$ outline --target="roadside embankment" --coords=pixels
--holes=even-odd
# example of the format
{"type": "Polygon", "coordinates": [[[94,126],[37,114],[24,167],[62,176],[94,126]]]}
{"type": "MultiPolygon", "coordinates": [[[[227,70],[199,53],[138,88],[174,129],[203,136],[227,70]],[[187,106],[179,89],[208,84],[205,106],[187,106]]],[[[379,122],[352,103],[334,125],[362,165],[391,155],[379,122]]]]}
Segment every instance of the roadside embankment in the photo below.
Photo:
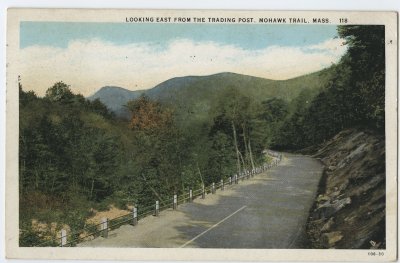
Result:
{"type": "Polygon", "coordinates": [[[323,144],[313,157],[320,159],[325,166],[314,205],[310,211],[310,215],[307,224],[307,233],[311,248],[347,248],[380,249],[385,248],[385,144],[384,137],[373,132],[350,129],[339,133],[330,140],[323,144]]]}

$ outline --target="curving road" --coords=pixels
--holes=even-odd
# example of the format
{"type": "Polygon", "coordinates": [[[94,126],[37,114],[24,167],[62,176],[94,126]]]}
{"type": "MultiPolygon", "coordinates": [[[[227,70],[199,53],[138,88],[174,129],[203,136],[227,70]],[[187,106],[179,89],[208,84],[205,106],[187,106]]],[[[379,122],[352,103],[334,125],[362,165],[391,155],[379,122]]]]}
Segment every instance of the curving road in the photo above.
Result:
{"type": "Polygon", "coordinates": [[[192,203],[180,205],[177,211],[168,210],[161,212],[159,217],[150,216],[141,220],[137,226],[125,225],[116,230],[112,231],[107,239],[101,238],[79,244],[80,246],[123,247],[191,247],[214,248],[302,248],[305,224],[316,193],[318,184],[322,173],[322,166],[319,161],[309,157],[298,155],[284,154],[282,161],[278,166],[271,169],[248,180],[242,181],[237,185],[233,185],[223,191],[219,190],[215,195],[209,195],[204,199],[197,199],[192,203]]]}

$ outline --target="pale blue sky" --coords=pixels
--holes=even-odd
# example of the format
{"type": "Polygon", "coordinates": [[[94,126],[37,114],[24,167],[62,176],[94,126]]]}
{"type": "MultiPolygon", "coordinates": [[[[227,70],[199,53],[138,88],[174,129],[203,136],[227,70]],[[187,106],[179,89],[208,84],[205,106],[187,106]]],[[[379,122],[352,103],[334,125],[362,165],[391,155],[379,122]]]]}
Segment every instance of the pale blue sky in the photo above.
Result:
{"type": "Polygon", "coordinates": [[[346,50],[341,39],[336,38],[336,26],[331,25],[241,24],[214,24],[106,23],[44,22],[21,22],[20,37],[20,56],[21,60],[20,73],[24,88],[35,91],[39,95],[43,95],[48,88],[57,81],[63,81],[71,86],[73,92],[90,95],[103,86],[109,85],[120,86],[131,90],[148,89],[170,78],[192,75],[207,75],[223,72],[230,72],[272,79],[288,79],[320,70],[337,62],[346,50]]]}
{"type": "Polygon", "coordinates": [[[146,42],[163,46],[175,39],[189,39],[195,41],[210,41],[223,44],[229,44],[248,50],[261,49],[272,45],[301,47],[316,44],[332,38],[336,36],[336,26],[328,25],[300,25],[228,24],[167,24],[145,23],[138,24],[130,23],[93,23],[59,22],[21,22],[20,39],[20,47],[23,48],[34,45],[40,45],[66,48],[70,41],[78,39],[92,39],[94,38],[120,45],[135,43],[146,42]]]}

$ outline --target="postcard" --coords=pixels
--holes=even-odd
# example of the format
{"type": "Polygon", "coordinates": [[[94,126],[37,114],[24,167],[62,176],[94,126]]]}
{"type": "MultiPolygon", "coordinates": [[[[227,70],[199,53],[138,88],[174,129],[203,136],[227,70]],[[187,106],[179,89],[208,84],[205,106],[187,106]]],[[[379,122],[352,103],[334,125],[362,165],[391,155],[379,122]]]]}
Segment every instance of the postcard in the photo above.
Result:
{"type": "Polygon", "coordinates": [[[397,12],[178,10],[82,9],[26,9],[10,8],[8,12],[7,37],[6,224],[6,254],[8,258],[33,259],[182,260],[267,261],[271,260],[302,261],[387,261],[397,259],[397,74],[398,31],[397,12]]]}

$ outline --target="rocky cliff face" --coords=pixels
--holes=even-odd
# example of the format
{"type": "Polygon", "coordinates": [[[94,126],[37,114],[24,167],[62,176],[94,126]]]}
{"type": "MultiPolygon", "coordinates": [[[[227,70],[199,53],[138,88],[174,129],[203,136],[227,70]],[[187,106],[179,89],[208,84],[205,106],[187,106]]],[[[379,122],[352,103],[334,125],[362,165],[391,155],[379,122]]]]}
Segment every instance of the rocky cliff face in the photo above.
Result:
{"type": "Polygon", "coordinates": [[[372,248],[376,249],[385,248],[385,144],[384,137],[369,131],[351,130],[346,130],[341,132],[322,146],[314,156],[322,161],[326,165],[320,184],[319,192],[314,205],[310,212],[310,217],[307,224],[307,233],[310,240],[310,247],[315,248],[372,248]]]}

